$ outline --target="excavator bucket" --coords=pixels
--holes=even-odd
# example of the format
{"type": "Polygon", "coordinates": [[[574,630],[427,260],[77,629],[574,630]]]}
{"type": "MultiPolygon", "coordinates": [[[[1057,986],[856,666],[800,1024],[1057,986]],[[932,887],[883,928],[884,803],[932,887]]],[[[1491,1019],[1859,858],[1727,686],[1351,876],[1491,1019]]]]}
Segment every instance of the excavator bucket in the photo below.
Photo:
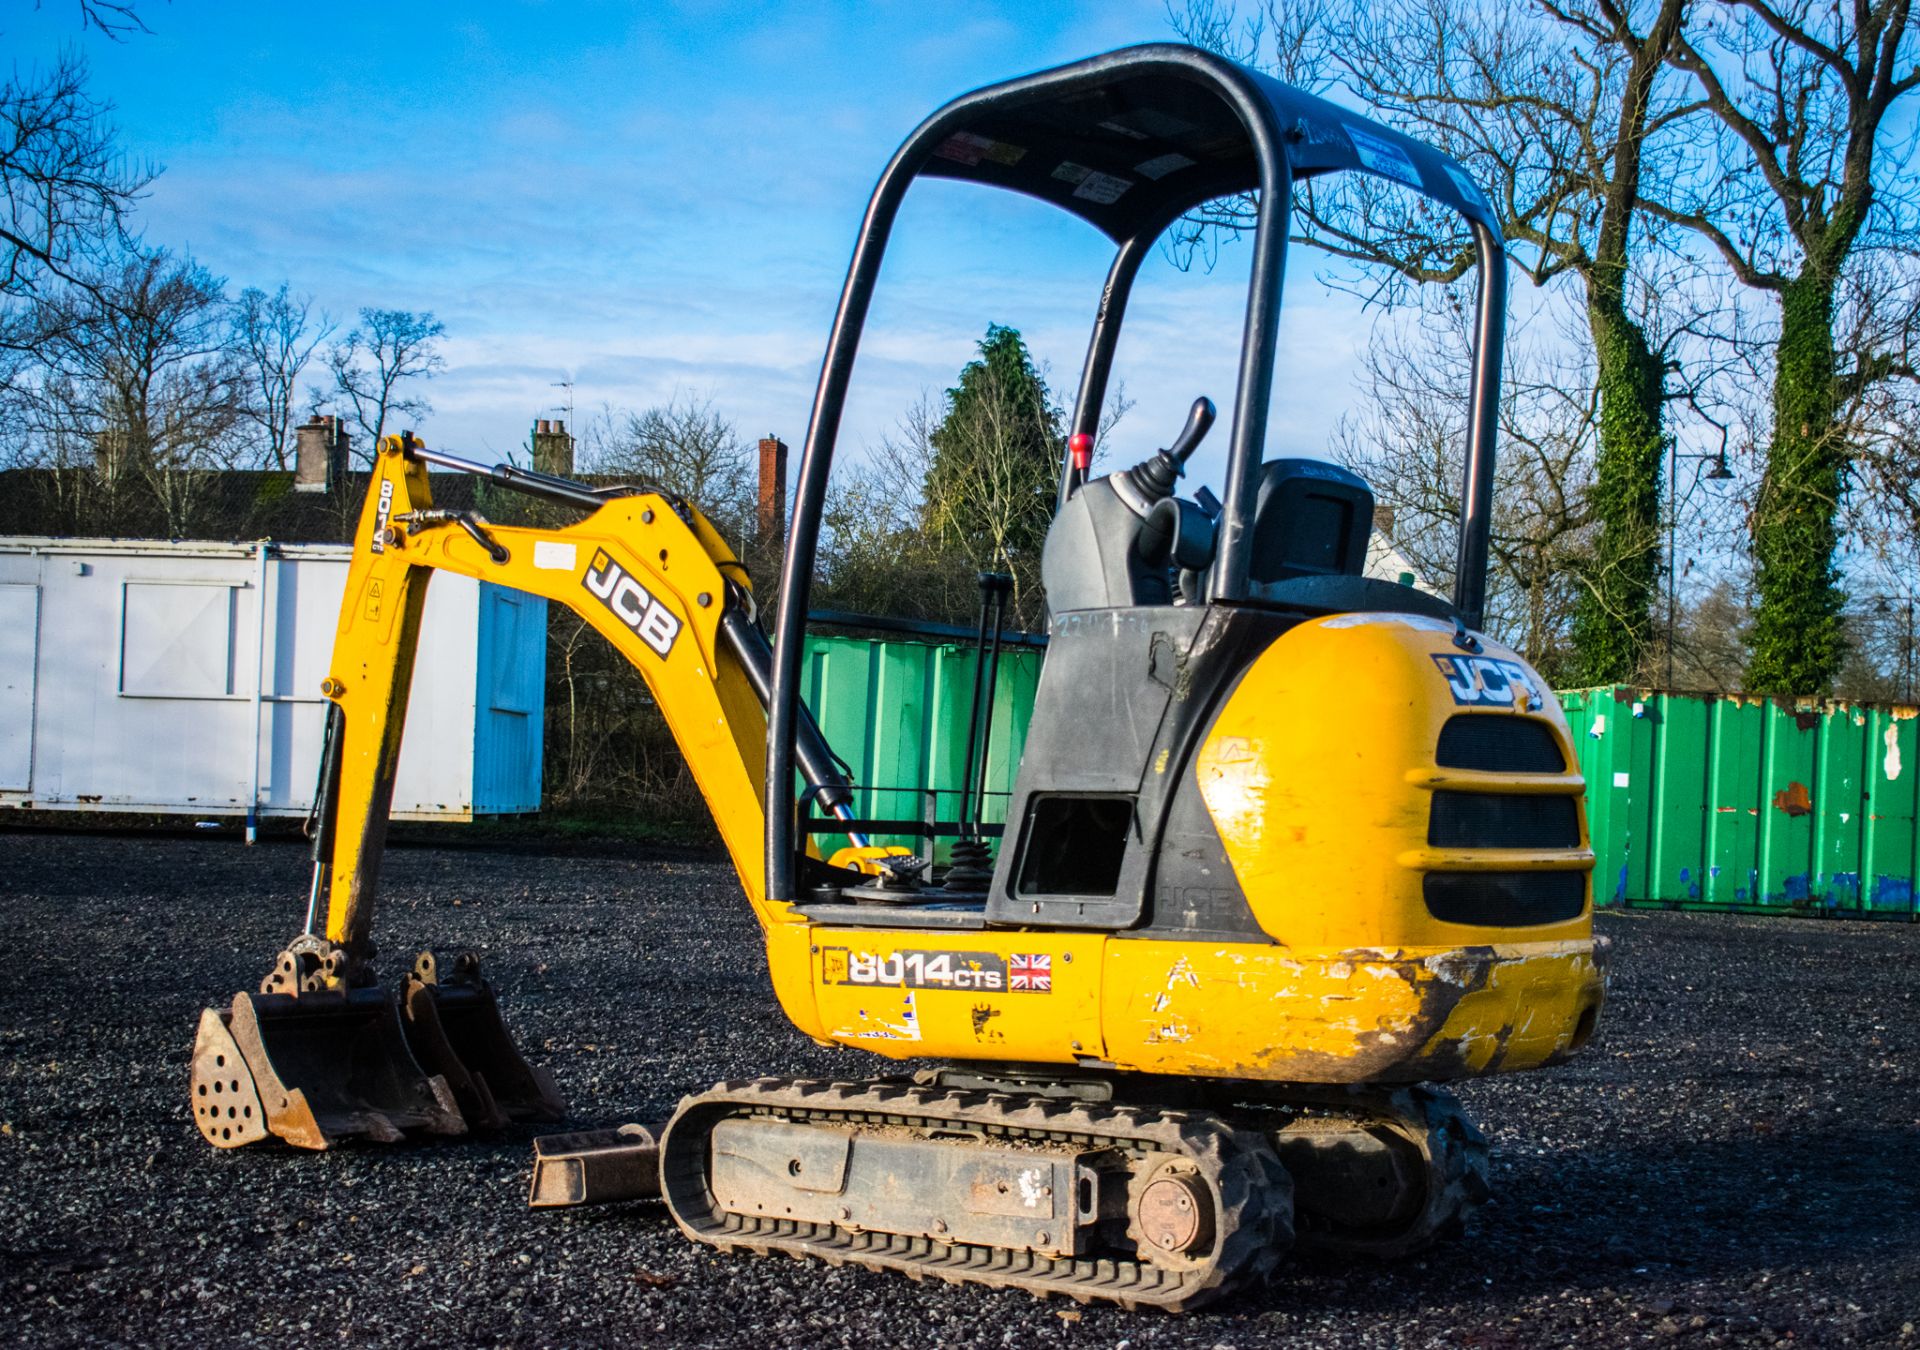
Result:
{"type": "Polygon", "coordinates": [[[452,977],[441,982],[432,952],[418,955],[403,991],[406,1034],[415,1058],[428,1072],[446,1080],[469,1126],[478,1131],[497,1131],[512,1121],[559,1121],[565,1118],[564,1103],[549,1073],[525,1060],[504,1023],[493,988],[480,974],[478,958],[471,952],[458,957],[452,977]]]}
{"type": "Polygon", "coordinates": [[[468,1129],[445,1078],[424,1072],[409,1047],[394,993],[378,986],[340,990],[313,987],[285,993],[294,965],[286,956],[266,983],[271,992],[237,994],[229,1010],[204,1010],[194,1050],[190,1088],[196,1124],[208,1142],[219,1148],[235,1148],[273,1135],[301,1148],[326,1149],[352,1137],[392,1143],[410,1129],[451,1136],[468,1129]]]}

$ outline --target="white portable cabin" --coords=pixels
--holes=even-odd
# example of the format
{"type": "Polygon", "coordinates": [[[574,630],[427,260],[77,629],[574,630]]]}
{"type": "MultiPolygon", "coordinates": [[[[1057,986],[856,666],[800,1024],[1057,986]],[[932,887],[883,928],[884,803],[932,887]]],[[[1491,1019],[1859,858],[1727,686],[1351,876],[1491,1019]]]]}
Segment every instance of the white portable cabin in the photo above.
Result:
{"type": "MultiPolygon", "coordinates": [[[[30,808],[247,817],[306,815],[312,806],[323,731],[321,682],[326,675],[351,551],[344,545],[124,541],[0,537],[0,810],[30,808]]],[[[393,804],[396,819],[450,819],[538,810],[540,798],[546,616],[544,600],[444,573],[429,588],[393,804]]]]}

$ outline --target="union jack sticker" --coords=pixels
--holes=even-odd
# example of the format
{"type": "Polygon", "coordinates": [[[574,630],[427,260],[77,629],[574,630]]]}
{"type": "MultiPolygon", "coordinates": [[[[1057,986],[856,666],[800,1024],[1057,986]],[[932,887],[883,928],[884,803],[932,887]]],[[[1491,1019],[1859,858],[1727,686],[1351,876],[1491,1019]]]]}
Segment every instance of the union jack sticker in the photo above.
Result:
{"type": "Polygon", "coordinates": [[[1008,986],[1010,991],[1051,992],[1051,954],[1014,954],[1008,956],[1008,986]]]}

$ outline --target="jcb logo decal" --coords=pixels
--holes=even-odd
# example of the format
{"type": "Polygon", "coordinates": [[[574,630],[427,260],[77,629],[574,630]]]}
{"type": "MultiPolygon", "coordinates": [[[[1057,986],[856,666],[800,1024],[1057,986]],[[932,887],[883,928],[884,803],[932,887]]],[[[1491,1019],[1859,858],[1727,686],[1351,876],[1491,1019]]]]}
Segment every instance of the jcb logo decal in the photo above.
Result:
{"type": "Polygon", "coordinates": [[[658,602],[635,578],[603,551],[597,551],[582,581],[585,588],[661,657],[668,656],[682,626],[682,621],[658,602]]]}
{"type": "Polygon", "coordinates": [[[1526,668],[1518,662],[1486,657],[1461,657],[1433,654],[1432,659],[1447,682],[1456,705],[1485,705],[1512,706],[1521,698],[1530,706],[1539,707],[1543,701],[1526,668]]]}

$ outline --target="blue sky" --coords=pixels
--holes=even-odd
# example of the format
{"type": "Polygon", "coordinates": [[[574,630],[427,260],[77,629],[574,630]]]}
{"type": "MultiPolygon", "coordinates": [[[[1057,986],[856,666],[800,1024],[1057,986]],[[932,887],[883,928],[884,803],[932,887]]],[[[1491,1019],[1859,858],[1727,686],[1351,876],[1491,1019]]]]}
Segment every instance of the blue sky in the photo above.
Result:
{"type": "MultiPolygon", "coordinates": [[[[603,404],[636,408],[681,395],[709,399],[749,437],[772,431],[799,445],[831,315],[865,197],[887,156],[919,119],[949,97],[984,83],[1130,43],[1170,38],[1162,0],[1083,4],[862,5],[517,3],[284,5],[145,0],[140,11],[153,31],[118,43],[79,34],[71,0],[7,17],[4,41],[19,62],[77,43],[92,61],[97,92],[114,100],[126,147],[165,166],[140,215],[149,242],[188,250],[235,288],[288,281],[341,319],[365,305],[432,311],[446,323],[448,370],[428,390],[435,410],[420,428],[432,444],[504,454],[572,393],[578,422],[603,404]]],[[[1022,329],[1063,400],[1070,395],[1109,251],[1090,228],[1033,203],[959,185],[923,183],[909,199],[881,285],[841,445],[851,451],[884,435],[916,396],[946,388],[990,321],[1022,329]]],[[[1116,441],[1120,457],[1166,441],[1196,393],[1230,405],[1247,251],[1230,248],[1212,275],[1181,274],[1157,260],[1142,279],[1117,370],[1136,406],[1116,441]]],[[[1313,283],[1311,259],[1293,269],[1273,439],[1294,453],[1317,453],[1345,401],[1369,321],[1313,283]]]]}

